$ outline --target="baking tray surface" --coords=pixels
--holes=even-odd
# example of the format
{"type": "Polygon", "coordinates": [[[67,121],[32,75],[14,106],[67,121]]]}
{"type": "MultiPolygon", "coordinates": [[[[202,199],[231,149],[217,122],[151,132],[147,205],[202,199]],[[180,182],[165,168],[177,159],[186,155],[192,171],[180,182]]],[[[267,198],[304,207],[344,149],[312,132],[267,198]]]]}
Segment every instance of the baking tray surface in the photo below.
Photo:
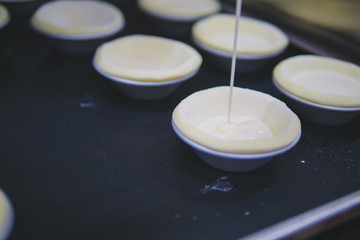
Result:
{"type": "MultiPolygon", "coordinates": [[[[237,239],[293,217],[354,192],[360,189],[360,118],[344,126],[332,127],[317,125],[302,119],[302,136],[298,144],[290,151],[278,156],[259,170],[241,174],[223,172],[210,167],[202,162],[193,150],[177,138],[171,127],[171,115],[174,108],[185,97],[198,90],[228,84],[231,73],[218,68],[205,58],[199,73],[193,79],[186,82],[172,95],[166,99],[154,101],[137,101],[124,97],[107,81],[92,68],[93,53],[72,55],[58,51],[46,40],[33,31],[23,18],[15,19],[0,32],[0,186],[12,202],[15,220],[10,239],[166,239],[237,239]]],[[[280,57],[254,73],[240,73],[236,75],[235,85],[262,91],[283,99],[271,83],[272,69],[279,60],[305,52],[292,44],[280,57]]],[[[157,27],[130,1],[116,3],[123,10],[127,20],[123,35],[139,33],[163,36],[176,39],[192,44],[189,35],[176,36],[157,27]]]]}

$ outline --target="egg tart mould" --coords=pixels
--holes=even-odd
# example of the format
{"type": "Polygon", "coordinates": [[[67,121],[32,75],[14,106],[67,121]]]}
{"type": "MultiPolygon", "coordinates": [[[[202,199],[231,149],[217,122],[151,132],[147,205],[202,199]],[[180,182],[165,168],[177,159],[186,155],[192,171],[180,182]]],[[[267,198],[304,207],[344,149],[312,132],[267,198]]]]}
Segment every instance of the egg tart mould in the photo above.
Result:
{"type": "Polygon", "coordinates": [[[227,114],[227,108],[229,92],[229,87],[222,86],[199,91],[192,94],[180,102],[173,111],[172,120],[172,125],[174,130],[178,137],[195,150],[201,159],[207,164],[213,167],[224,171],[233,172],[245,172],[257,169],[269,162],[275,156],[281,154],[289,150],[295,146],[299,140],[301,135],[301,124],[299,118],[281,101],[267,94],[253,90],[235,87],[233,91],[233,97],[232,114],[240,116],[249,116],[261,121],[268,126],[272,133],[272,136],[264,139],[223,139],[207,133],[199,129],[199,124],[208,119],[215,116],[223,116],[227,114]]]}
{"type": "Polygon", "coordinates": [[[349,62],[328,57],[313,55],[298,55],[284,60],[277,64],[273,72],[273,85],[286,97],[289,104],[299,116],[317,124],[334,126],[346,124],[360,116],[360,67],[349,62]]]}
{"type": "MultiPolygon", "coordinates": [[[[287,47],[289,43],[289,39],[285,33],[279,28],[274,25],[264,21],[248,17],[240,17],[238,30],[237,55],[236,71],[241,72],[249,72],[257,70],[281,54],[287,47]]],[[[225,70],[230,71],[231,61],[233,52],[234,42],[235,25],[236,17],[232,14],[222,13],[218,13],[197,21],[192,28],[192,39],[196,46],[204,52],[211,60],[214,64],[225,70]]]]}
{"type": "Polygon", "coordinates": [[[93,65],[96,71],[101,75],[112,82],[119,91],[124,95],[131,98],[141,100],[155,100],[165,98],[171,94],[185,81],[190,79],[196,75],[202,63],[202,57],[194,48],[182,42],[162,37],[149,35],[136,34],[119,38],[103,44],[97,48],[93,60],[93,65]]]}
{"type": "Polygon", "coordinates": [[[33,29],[45,37],[59,50],[69,53],[85,53],[95,50],[97,46],[113,37],[121,31],[125,26],[125,18],[121,10],[111,3],[93,0],[77,0],[73,1],[66,0],[62,1],[53,1],[42,4],[35,12],[30,20],[30,24],[33,29]]]}
{"type": "Polygon", "coordinates": [[[194,22],[202,18],[221,11],[222,7],[218,0],[138,0],[137,4],[139,9],[148,16],[148,19],[163,32],[172,36],[176,36],[178,37],[183,36],[190,35],[191,26],[192,26],[194,22]]]}

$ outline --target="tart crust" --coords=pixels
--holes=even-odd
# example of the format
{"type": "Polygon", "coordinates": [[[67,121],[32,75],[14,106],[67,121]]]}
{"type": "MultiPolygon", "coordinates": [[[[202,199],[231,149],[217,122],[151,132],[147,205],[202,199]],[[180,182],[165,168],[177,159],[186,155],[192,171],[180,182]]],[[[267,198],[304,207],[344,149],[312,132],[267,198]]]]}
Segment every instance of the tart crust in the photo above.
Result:
{"type": "MultiPolygon", "coordinates": [[[[288,38],[280,29],[273,25],[266,22],[246,17],[241,17],[238,30],[239,32],[237,52],[239,54],[247,54],[260,55],[271,54],[279,52],[286,48],[289,42],[288,38]],[[246,41],[245,36],[249,39],[246,41]]],[[[201,43],[210,47],[230,53],[233,51],[233,44],[235,24],[236,19],[234,15],[230,14],[219,13],[205,18],[195,23],[192,29],[192,34],[195,39],[201,43]]]]}
{"type": "Polygon", "coordinates": [[[131,80],[142,81],[150,81],[157,82],[171,80],[186,76],[198,70],[202,62],[202,57],[195,49],[182,42],[161,37],[145,35],[130,35],[125,37],[119,38],[102,45],[96,50],[95,57],[95,61],[99,68],[110,75],[131,80]]]}
{"type": "Polygon", "coordinates": [[[229,93],[229,87],[221,86],[223,87],[216,87],[196,92],[186,98],[177,105],[173,112],[173,120],[175,125],[181,133],[190,139],[206,147],[219,151],[231,153],[264,153],[280,149],[290,144],[297,139],[301,133],[301,126],[299,118],[281,101],[267,94],[253,90],[234,87],[233,92],[233,97],[232,114],[237,115],[254,117],[266,124],[272,131],[273,137],[266,139],[242,140],[222,140],[214,136],[205,133],[199,130],[197,126],[204,120],[211,117],[225,115],[227,114],[227,108],[229,93]]]}
{"type": "Polygon", "coordinates": [[[90,0],[80,1],[79,0],[73,1],[66,0],[62,1],[54,1],[43,4],[34,14],[31,20],[32,23],[35,28],[41,31],[54,34],[67,35],[90,35],[105,34],[109,32],[113,32],[122,28],[125,22],[123,14],[118,8],[111,4],[103,1],[90,0]]]}
{"type": "Polygon", "coordinates": [[[5,22],[8,21],[9,17],[9,13],[7,9],[4,5],[0,4],[0,28],[7,23],[5,22]]]}
{"type": "Polygon", "coordinates": [[[327,57],[311,55],[300,55],[288,58],[279,63],[274,69],[273,74],[274,80],[285,90],[303,99],[316,103],[329,106],[342,107],[360,107],[360,67],[351,63],[327,57]],[[346,96],[342,94],[328,93],[320,92],[297,84],[291,80],[292,77],[303,71],[308,71],[311,70],[319,70],[345,74],[359,81],[359,94],[356,96],[346,96]]]}
{"type": "Polygon", "coordinates": [[[221,7],[220,3],[216,0],[139,0],[138,3],[141,8],[145,11],[153,14],[167,18],[171,18],[175,17],[187,19],[196,19],[200,17],[206,16],[214,13],[220,11],[221,7]]]}

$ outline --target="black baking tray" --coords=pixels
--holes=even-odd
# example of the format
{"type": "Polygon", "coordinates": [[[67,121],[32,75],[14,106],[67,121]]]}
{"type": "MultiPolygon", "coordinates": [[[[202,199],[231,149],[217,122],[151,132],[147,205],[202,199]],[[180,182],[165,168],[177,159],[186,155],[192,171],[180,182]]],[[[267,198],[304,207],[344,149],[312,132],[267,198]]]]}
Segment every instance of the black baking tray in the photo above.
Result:
{"type": "MultiPolygon", "coordinates": [[[[360,189],[360,118],[344,126],[332,127],[317,125],[302,119],[302,136],[300,141],[292,150],[275,158],[261,169],[247,173],[230,173],[217,170],[203,163],[193,150],[178,139],[171,127],[171,114],[176,105],[188,95],[198,90],[229,83],[230,73],[220,69],[205,58],[199,73],[192,80],[185,82],[171,97],[156,101],[137,101],[124,97],[106,80],[94,71],[92,64],[93,52],[81,54],[70,54],[59,51],[29,27],[28,18],[20,17],[11,19],[10,24],[0,31],[0,186],[9,197],[14,209],[15,219],[10,239],[232,239],[236,239],[246,236],[353,193],[360,189]],[[233,186],[232,191],[203,191],[220,179],[233,186]]],[[[125,14],[127,24],[121,35],[141,33],[168,37],[192,44],[189,34],[178,35],[163,30],[137,9],[135,1],[115,2],[125,14]]],[[[281,56],[255,72],[236,74],[235,85],[262,91],[283,99],[271,83],[272,69],[279,60],[305,52],[292,44],[281,56]]],[[[358,209],[354,209],[349,216],[358,214],[358,209]]],[[[318,226],[317,233],[326,227],[318,226]]]]}

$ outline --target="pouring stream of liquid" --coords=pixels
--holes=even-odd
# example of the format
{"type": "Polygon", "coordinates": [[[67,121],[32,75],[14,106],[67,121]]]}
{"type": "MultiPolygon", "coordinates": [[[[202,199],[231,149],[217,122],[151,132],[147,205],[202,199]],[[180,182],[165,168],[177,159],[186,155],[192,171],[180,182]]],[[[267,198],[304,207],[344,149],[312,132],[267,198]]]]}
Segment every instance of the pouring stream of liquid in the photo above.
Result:
{"type": "Polygon", "coordinates": [[[235,74],[236,62],[238,34],[238,28],[239,24],[242,1],[243,0],[237,0],[236,3],[236,15],[235,28],[234,41],[232,59],[231,68],[230,83],[230,87],[229,100],[228,107],[227,124],[231,124],[231,117],[232,99],[235,74]]]}

